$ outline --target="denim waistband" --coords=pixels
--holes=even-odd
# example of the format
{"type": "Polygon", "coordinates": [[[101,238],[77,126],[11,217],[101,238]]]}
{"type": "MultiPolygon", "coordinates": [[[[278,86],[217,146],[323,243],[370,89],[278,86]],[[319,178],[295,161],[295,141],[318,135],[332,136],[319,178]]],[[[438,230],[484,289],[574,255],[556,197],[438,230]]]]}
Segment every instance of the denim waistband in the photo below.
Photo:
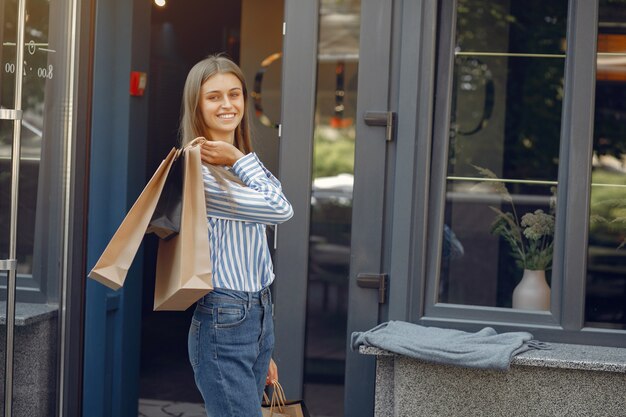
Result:
{"type": "Polygon", "coordinates": [[[271,295],[270,288],[267,287],[257,292],[250,292],[226,289],[220,288],[216,288],[198,300],[198,304],[204,306],[218,302],[226,302],[246,305],[250,307],[253,305],[264,305],[271,304],[271,295]]]}

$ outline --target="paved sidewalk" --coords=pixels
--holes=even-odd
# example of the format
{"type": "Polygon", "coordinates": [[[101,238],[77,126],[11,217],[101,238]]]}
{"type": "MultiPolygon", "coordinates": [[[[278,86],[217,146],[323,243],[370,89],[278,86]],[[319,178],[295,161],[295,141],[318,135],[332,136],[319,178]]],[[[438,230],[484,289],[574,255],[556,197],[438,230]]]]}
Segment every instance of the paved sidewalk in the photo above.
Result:
{"type": "Polygon", "coordinates": [[[206,417],[203,406],[202,404],[166,401],[147,399],[139,399],[139,412],[138,417],[206,417]]]}
{"type": "MultiPolygon", "coordinates": [[[[139,399],[139,412],[138,417],[206,417],[204,410],[203,404],[165,401],[148,399],[139,399]]],[[[333,415],[316,414],[312,414],[312,417],[330,417],[333,415]]]]}

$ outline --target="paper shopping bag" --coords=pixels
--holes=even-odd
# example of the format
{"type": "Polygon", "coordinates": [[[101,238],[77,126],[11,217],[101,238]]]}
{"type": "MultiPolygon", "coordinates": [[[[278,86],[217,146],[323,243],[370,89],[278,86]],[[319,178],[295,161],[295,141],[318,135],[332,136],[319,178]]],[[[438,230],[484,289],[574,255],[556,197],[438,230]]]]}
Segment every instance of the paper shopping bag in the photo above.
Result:
{"type": "Polygon", "coordinates": [[[262,413],[263,417],[311,417],[303,401],[301,400],[291,401],[287,400],[283,389],[278,381],[272,381],[272,389],[273,387],[271,401],[264,392],[264,396],[265,400],[262,406],[262,413]]]}
{"type": "Polygon", "coordinates": [[[182,202],[181,224],[179,234],[168,240],[159,240],[156,274],[154,305],[154,310],[185,310],[200,298],[213,289],[212,282],[212,269],[210,259],[207,216],[201,167],[200,150],[199,146],[189,146],[184,149],[184,180],[182,202]]]}
{"type": "Polygon", "coordinates": [[[176,158],[178,151],[173,147],[153,175],[127,214],[88,276],[112,289],[117,290],[123,285],[125,278],[142,240],[151,219],[172,164],[176,158]]]}
{"type": "Polygon", "coordinates": [[[262,410],[262,416],[265,417],[291,417],[287,414],[285,414],[278,411],[278,407],[270,407],[272,406],[263,405],[262,410]]]}
{"type": "Polygon", "coordinates": [[[184,177],[184,152],[181,152],[179,157],[173,162],[159,198],[158,202],[146,232],[156,234],[159,238],[167,240],[179,233],[182,208],[182,197],[184,177]]]}
{"type": "Polygon", "coordinates": [[[286,401],[285,405],[278,407],[273,407],[265,405],[262,408],[262,413],[263,417],[311,417],[303,401],[299,400],[300,401],[286,401]]]}

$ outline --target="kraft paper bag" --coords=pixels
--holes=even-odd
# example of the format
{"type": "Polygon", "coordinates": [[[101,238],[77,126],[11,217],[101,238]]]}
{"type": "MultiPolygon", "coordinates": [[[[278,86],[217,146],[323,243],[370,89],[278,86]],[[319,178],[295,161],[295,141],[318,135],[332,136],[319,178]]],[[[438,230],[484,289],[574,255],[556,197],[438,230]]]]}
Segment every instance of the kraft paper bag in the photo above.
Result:
{"type": "Polygon", "coordinates": [[[156,275],[154,303],[154,310],[185,310],[203,296],[213,289],[212,282],[212,268],[210,260],[207,216],[201,165],[200,150],[199,146],[190,146],[184,149],[184,179],[180,230],[178,234],[169,240],[159,240],[156,275]]]}
{"type": "Polygon", "coordinates": [[[262,411],[263,417],[311,417],[307,410],[305,406],[303,401],[287,401],[283,406],[279,407],[263,406],[262,411]]]}
{"type": "Polygon", "coordinates": [[[155,209],[170,169],[179,152],[173,147],[153,175],[127,214],[88,276],[93,279],[112,289],[117,290],[123,285],[125,278],[145,234],[155,209]]]}
{"type": "Polygon", "coordinates": [[[184,153],[182,153],[173,163],[171,167],[146,233],[153,233],[162,239],[168,240],[180,232],[180,219],[182,208],[182,195],[184,180],[183,176],[184,160],[184,153]]]}
{"type": "Polygon", "coordinates": [[[263,417],[311,417],[304,403],[302,400],[290,401],[286,400],[286,396],[282,387],[278,381],[272,381],[272,389],[273,387],[271,401],[264,392],[264,398],[265,400],[262,406],[262,413],[263,417]]]}

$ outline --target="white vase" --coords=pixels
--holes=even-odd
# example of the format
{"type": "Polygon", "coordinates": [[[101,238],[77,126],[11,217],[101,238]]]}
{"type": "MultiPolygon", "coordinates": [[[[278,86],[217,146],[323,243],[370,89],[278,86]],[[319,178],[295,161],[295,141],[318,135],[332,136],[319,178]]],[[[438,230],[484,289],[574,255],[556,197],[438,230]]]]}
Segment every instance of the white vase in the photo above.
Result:
{"type": "Polygon", "coordinates": [[[537,310],[550,310],[550,288],[546,281],[544,270],[531,270],[525,269],[521,281],[515,288],[513,292],[512,307],[516,309],[537,310]]]}

